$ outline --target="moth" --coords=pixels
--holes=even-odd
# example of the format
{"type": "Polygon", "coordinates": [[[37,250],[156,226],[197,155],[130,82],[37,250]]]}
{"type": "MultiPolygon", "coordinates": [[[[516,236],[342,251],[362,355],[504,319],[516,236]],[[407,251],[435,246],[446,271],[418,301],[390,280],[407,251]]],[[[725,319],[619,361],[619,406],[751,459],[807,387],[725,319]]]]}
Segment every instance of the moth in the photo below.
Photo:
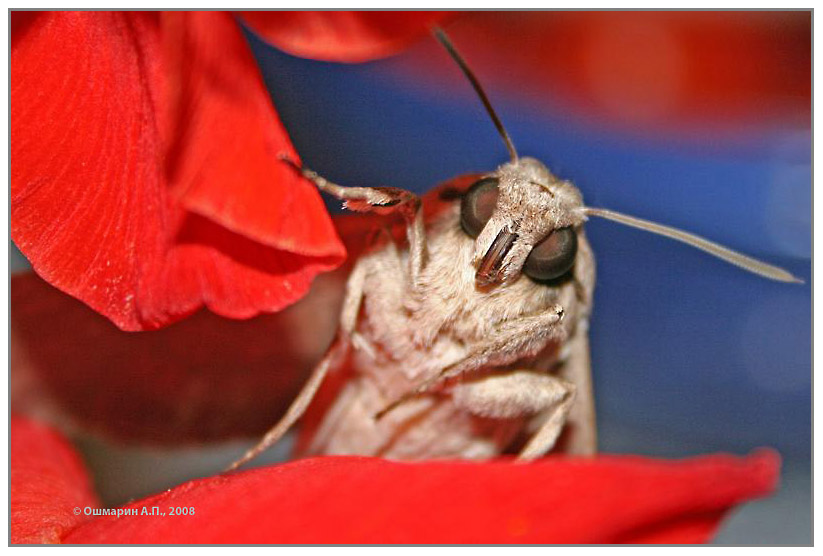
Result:
{"type": "Polygon", "coordinates": [[[336,338],[282,419],[251,449],[228,469],[238,468],[278,441],[301,418],[328,374],[346,370],[345,383],[315,431],[303,455],[358,454],[400,459],[453,458],[486,458],[510,452],[527,461],[555,449],[562,432],[562,451],[587,456],[597,450],[594,402],[589,360],[588,329],[595,278],[595,261],[583,228],[589,217],[600,217],[681,241],[763,277],[784,282],[802,282],[787,272],[684,231],[605,209],[586,206],[580,191],[569,181],[559,179],[539,160],[520,156],[474,74],[441,29],[435,35],[471,83],[508,149],[510,160],[485,174],[457,179],[421,198],[410,192],[390,187],[345,187],[329,181],[310,170],[284,159],[320,190],[341,200],[350,210],[403,216],[407,242],[401,246],[385,233],[356,261],[348,281],[336,338]]]}

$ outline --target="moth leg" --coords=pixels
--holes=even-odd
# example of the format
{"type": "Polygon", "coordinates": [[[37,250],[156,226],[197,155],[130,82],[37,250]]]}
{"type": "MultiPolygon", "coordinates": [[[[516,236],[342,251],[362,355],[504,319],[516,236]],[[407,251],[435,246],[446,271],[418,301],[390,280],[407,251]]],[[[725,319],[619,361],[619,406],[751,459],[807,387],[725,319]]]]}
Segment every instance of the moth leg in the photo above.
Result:
{"type": "Polygon", "coordinates": [[[518,417],[526,415],[545,415],[546,419],[518,456],[521,459],[532,459],[544,454],[552,449],[565,424],[576,395],[576,386],[567,380],[537,371],[529,370],[517,370],[504,373],[491,375],[475,380],[458,384],[452,389],[452,397],[456,405],[465,409],[478,416],[501,419],[518,417]]]}
{"type": "Polygon", "coordinates": [[[523,317],[516,320],[503,323],[487,338],[470,347],[470,354],[447,367],[432,381],[432,385],[447,379],[481,367],[490,365],[499,366],[512,363],[517,359],[534,355],[543,350],[549,341],[563,339],[566,333],[560,324],[565,313],[561,306],[556,306],[540,314],[523,317]]]}
{"type": "Polygon", "coordinates": [[[564,391],[561,398],[552,408],[547,408],[545,412],[547,417],[541,426],[518,455],[519,460],[532,460],[545,454],[553,448],[557,439],[565,425],[570,411],[574,404],[577,389],[574,384],[562,379],[555,379],[558,387],[564,391]]]}
{"type": "Polygon", "coordinates": [[[504,323],[485,339],[470,347],[466,356],[445,368],[439,373],[411,391],[397,399],[374,416],[378,419],[403,403],[426,392],[431,390],[449,379],[483,367],[508,365],[518,359],[539,353],[551,340],[563,340],[567,331],[560,325],[564,314],[562,307],[556,305],[545,312],[504,323]]]}
{"type": "Polygon", "coordinates": [[[288,159],[282,159],[290,164],[307,179],[313,182],[318,189],[344,201],[344,208],[360,212],[375,212],[379,214],[389,214],[399,211],[406,223],[406,232],[409,244],[409,258],[410,270],[413,283],[417,285],[426,257],[426,242],[423,217],[420,198],[415,194],[399,188],[387,187],[347,187],[330,182],[313,171],[298,165],[288,159]]]}
{"type": "Polygon", "coordinates": [[[327,373],[332,366],[337,366],[348,349],[348,343],[337,337],[322,360],[315,368],[307,382],[285,414],[277,424],[267,432],[259,442],[245,453],[241,458],[233,462],[225,471],[232,471],[250,461],[279,441],[303,414],[315,395],[327,373]]]}
{"type": "Polygon", "coordinates": [[[305,412],[317,392],[329,370],[336,368],[343,362],[349,351],[363,297],[366,269],[364,265],[360,264],[355,266],[347,283],[347,290],[343,304],[338,332],[330,347],[282,418],[268,431],[258,443],[227,468],[226,472],[234,470],[253,459],[279,441],[305,412]]]}
{"type": "Polygon", "coordinates": [[[569,413],[567,423],[567,431],[564,441],[565,452],[574,455],[594,455],[597,451],[597,438],[596,419],[588,337],[588,322],[584,320],[579,322],[569,342],[569,355],[557,374],[576,386],[577,394],[576,399],[569,413]]]}

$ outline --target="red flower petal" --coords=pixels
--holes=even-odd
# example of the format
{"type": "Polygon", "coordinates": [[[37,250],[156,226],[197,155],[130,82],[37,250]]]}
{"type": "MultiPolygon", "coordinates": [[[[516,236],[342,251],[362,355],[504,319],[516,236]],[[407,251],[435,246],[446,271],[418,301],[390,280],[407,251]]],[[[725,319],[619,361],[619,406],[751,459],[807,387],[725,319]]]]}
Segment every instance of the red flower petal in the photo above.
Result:
{"type": "Polygon", "coordinates": [[[238,319],[281,309],[303,296],[315,274],[336,267],[345,254],[316,191],[277,159],[281,152],[297,158],[272,108],[254,61],[232,16],[222,13],[83,13],[61,12],[16,20],[11,67],[11,219],[12,237],[40,275],[54,285],[78,298],[125,330],[153,329],[185,316],[203,304],[220,314],[238,319]]]}
{"type": "Polygon", "coordinates": [[[252,239],[291,252],[319,257],[343,255],[330,220],[314,187],[297,176],[293,170],[275,159],[281,153],[298,160],[286,133],[273,110],[255,61],[238,27],[226,14],[193,12],[163,13],[163,43],[167,64],[169,108],[174,111],[171,122],[165,122],[172,135],[165,139],[174,170],[172,184],[184,206],[252,239]]]}
{"type": "MultiPolygon", "coordinates": [[[[121,440],[156,443],[208,441],[240,436],[255,437],[267,430],[290,404],[306,376],[320,358],[334,335],[343,294],[347,267],[316,279],[308,296],[283,311],[239,323],[202,311],[172,326],[147,334],[129,334],[115,328],[110,322],[75,299],[48,285],[34,274],[15,275],[11,281],[11,403],[16,412],[48,417],[55,424],[91,430],[121,440]]],[[[379,217],[355,215],[335,219],[348,250],[355,254],[360,251],[379,217]]]]}
{"type": "Polygon", "coordinates": [[[776,453],[763,451],[744,458],[721,455],[672,462],[639,457],[608,456],[595,459],[549,458],[526,465],[496,460],[488,463],[454,462],[401,463],[365,457],[331,457],[308,459],[233,475],[197,480],[125,507],[138,510],[155,506],[168,514],[171,508],[192,508],[195,515],[103,517],[80,526],[63,540],[72,543],[532,543],[703,542],[711,536],[724,512],[733,506],[774,489],[779,465],[776,453]]]}
{"type": "Polygon", "coordinates": [[[10,426],[11,435],[10,480],[10,509],[11,513],[10,542],[15,544],[30,543],[57,543],[66,532],[87,519],[82,510],[87,507],[98,507],[98,502],[81,461],[70,446],[60,436],[41,425],[12,415],[10,426]],[[75,513],[74,508],[80,508],[81,512],[75,513]]]}
{"type": "Polygon", "coordinates": [[[441,22],[449,16],[449,12],[428,12],[424,11],[406,12],[391,11],[387,12],[372,11],[358,12],[330,11],[267,12],[242,12],[244,20],[256,31],[279,48],[297,56],[338,62],[360,62],[388,56],[397,52],[413,40],[428,32],[431,27],[441,22]]]}

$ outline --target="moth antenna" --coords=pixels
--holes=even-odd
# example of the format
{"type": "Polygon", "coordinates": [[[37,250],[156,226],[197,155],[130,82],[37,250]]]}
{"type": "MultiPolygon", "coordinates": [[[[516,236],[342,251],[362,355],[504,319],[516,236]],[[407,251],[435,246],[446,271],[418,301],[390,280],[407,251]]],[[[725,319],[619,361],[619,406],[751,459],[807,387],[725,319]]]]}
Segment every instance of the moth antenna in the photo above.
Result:
{"type": "Polygon", "coordinates": [[[782,282],[805,283],[800,279],[778,267],[765,263],[732,250],[699,236],[678,229],[630,216],[606,209],[587,207],[583,207],[583,212],[589,216],[596,216],[673,239],[690,245],[748,271],[766,278],[782,282]]]}
{"type": "Polygon", "coordinates": [[[503,139],[510,155],[512,162],[517,162],[518,155],[509,135],[506,130],[491,104],[485,92],[474,74],[464,59],[456,49],[449,38],[443,30],[437,26],[432,29],[435,37],[446,49],[451,57],[458,65],[469,81],[482,102],[487,112],[491,118],[498,132],[503,139]]]}

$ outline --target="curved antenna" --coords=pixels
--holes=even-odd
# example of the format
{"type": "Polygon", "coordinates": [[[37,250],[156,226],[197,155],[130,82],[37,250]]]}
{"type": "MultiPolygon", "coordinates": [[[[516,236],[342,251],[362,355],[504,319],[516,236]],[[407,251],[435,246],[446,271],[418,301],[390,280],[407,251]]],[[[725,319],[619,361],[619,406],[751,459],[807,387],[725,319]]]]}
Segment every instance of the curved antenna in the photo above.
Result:
{"type": "Polygon", "coordinates": [[[446,49],[451,57],[458,65],[480,98],[487,112],[491,118],[498,132],[503,139],[509,152],[512,162],[517,162],[518,156],[514,146],[508,134],[496,113],[481,85],[463,58],[456,49],[444,31],[438,27],[434,27],[433,32],[436,38],[446,49]]]}
{"type": "Polygon", "coordinates": [[[596,216],[683,242],[743,269],[766,278],[782,282],[805,283],[800,279],[778,267],[760,261],[727,248],[699,236],[674,228],[627,215],[606,209],[587,207],[582,207],[583,212],[589,216],[596,216]]]}

